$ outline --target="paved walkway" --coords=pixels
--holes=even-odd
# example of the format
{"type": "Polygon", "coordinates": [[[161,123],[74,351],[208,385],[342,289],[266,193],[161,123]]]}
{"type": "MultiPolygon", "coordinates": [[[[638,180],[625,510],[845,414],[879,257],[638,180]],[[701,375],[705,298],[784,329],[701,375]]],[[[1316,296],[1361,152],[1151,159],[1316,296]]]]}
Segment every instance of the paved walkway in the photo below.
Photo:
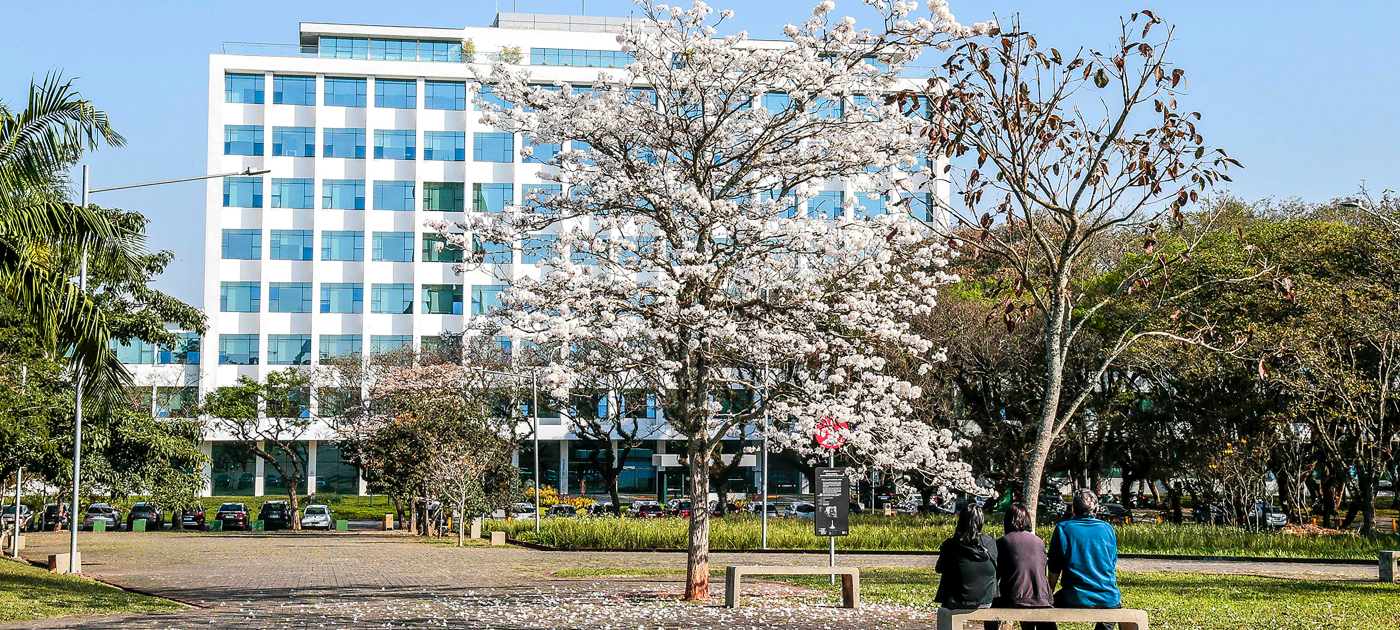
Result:
{"type": "MultiPolygon", "coordinates": [[[[105,616],[99,626],[109,630],[167,628],[400,628],[411,627],[636,629],[641,628],[808,628],[822,630],[927,627],[928,615],[890,606],[867,606],[856,612],[830,607],[815,598],[823,592],[785,585],[758,583],[744,594],[766,600],[763,606],[732,611],[720,607],[724,583],[712,580],[713,599],[710,606],[675,606],[683,586],[678,576],[640,576],[624,578],[559,578],[552,573],[567,568],[685,568],[683,553],[566,553],[507,548],[460,548],[422,544],[400,532],[207,533],[169,532],[80,534],[86,574],[201,606],[176,613],[105,616]]],[[[1306,565],[1124,560],[1120,567],[1127,570],[1242,573],[1318,579],[1374,579],[1376,568],[1350,565],[1306,565]]],[[[819,554],[714,554],[712,564],[819,564],[826,558],[819,554]]],[[[850,557],[858,567],[929,567],[935,559],[929,556],[863,555],[850,557]]],[[[67,533],[30,534],[26,554],[33,559],[66,550],[67,533]]],[[[74,618],[0,625],[4,628],[94,628],[92,619],[74,618]]]]}

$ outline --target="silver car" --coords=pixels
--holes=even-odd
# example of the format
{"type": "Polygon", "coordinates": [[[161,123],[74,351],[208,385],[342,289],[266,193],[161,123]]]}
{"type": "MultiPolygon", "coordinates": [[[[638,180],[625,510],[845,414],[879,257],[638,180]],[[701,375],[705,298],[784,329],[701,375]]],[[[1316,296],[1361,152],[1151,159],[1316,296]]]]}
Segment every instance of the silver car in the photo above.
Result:
{"type": "MultiPolygon", "coordinates": [[[[35,516],[27,505],[20,504],[19,509],[19,528],[23,531],[30,531],[36,529],[36,525],[35,516]]],[[[0,525],[3,525],[3,532],[12,532],[15,525],[16,515],[15,506],[11,505],[7,505],[0,509],[0,525]]]]}
{"type": "Polygon", "coordinates": [[[811,503],[803,501],[797,501],[790,505],[787,511],[787,516],[791,518],[808,519],[814,518],[816,507],[811,503]]]}
{"type": "Polygon", "coordinates": [[[115,531],[119,530],[120,519],[120,515],[117,508],[105,503],[98,503],[90,505],[82,522],[82,528],[85,530],[92,530],[95,522],[100,521],[104,522],[106,529],[115,531]]]}
{"type": "Polygon", "coordinates": [[[328,530],[332,529],[334,523],[334,519],[332,511],[327,505],[308,505],[303,511],[301,522],[302,529],[321,529],[328,530]]]}

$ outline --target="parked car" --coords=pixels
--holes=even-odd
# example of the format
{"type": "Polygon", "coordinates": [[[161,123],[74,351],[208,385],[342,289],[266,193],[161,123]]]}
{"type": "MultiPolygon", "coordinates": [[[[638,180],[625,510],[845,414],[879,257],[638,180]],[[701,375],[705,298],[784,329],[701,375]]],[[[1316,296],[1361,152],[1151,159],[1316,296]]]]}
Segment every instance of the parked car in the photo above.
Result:
{"type": "MultiPolygon", "coordinates": [[[[769,517],[772,518],[780,516],[780,511],[778,505],[769,501],[767,504],[767,512],[769,517]]],[[[749,503],[749,511],[756,515],[761,515],[764,510],[762,502],[757,501],[749,503]]]]}
{"type": "Polygon", "coordinates": [[[792,518],[809,519],[813,518],[816,510],[815,505],[804,501],[798,501],[790,505],[787,510],[787,516],[792,518]]]}
{"type": "Polygon", "coordinates": [[[607,516],[616,514],[612,501],[596,501],[588,507],[586,511],[588,516],[607,516]]]}
{"type": "MultiPolygon", "coordinates": [[[[546,511],[545,516],[550,517],[558,517],[573,518],[579,516],[578,509],[568,504],[557,504],[552,506],[546,511]]],[[[533,505],[529,506],[533,511],[533,505]]],[[[529,518],[533,518],[532,514],[529,518]]]]}
{"type": "Polygon", "coordinates": [[[662,506],[658,502],[654,501],[643,500],[632,503],[627,512],[628,516],[643,518],[659,518],[665,516],[665,512],[662,506]]]}
{"type": "Polygon", "coordinates": [[[726,514],[736,514],[740,512],[740,510],[736,504],[732,502],[727,502],[727,509],[722,511],[720,509],[719,501],[712,501],[710,505],[711,516],[722,517],[726,514]]]}
{"type": "Polygon", "coordinates": [[[286,501],[278,500],[265,502],[258,512],[258,520],[263,520],[265,530],[275,530],[290,527],[296,517],[286,501]]]}
{"type": "Polygon", "coordinates": [[[245,504],[241,503],[223,503],[216,512],[214,519],[222,523],[223,529],[228,530],[238,529],[243,530],[249,529],[251,521],[245,504]]]}
{"type": "Polygon", "coordinates": [[[306,507],[303,511],[303,515],[301,519],[301,525],[303,529],[317,529],[330,530],[334,523],[333,512],[327,505],[315,504],[306,507]]]}
{"type": "Polygon", "coordinates": [[[72,526],[67,504],[55,503],[45,504],[43,512],[40,518],[40,528],[45,531],[54,531],[72,526]]]}
{"type": "Polygon", "coordinates": [[[138,520],[146,521],[148,530],[160,530],[163,526],[163,514],[156,504],[147,502],[141,502],[134,505],[128,515],[126,521],[126,527],[127,531],[132,531],[134,522],[138,520]]]}
{"type": "Polygon", "coordinates": [[[509,520],[533,520],[538,511],[533,504],[521,502],[513,504],[509,511],[509,520]]]}
{"type": "Polygon", "coordinates": [[[1105,519],[1124,519],[1131,515],[1131,511],[1120,503],[1112,502],[1103,503],[1098,506],[1098,518],[1105,519]]]}
{"type": "Polygon", "coordinates": [[[192,529],[203,529],[206,524],[206,516],[205,509],[202,503],[196,502],[180,511],[179,521],[181,528],[192,529]]]}
{"type": "Polygon", "coordinates": [[[689,518],[691,509],[691,500],[687,498],[682,499],[673,499],[667,502],[665,512],[667,516],[689,518]]]}
{"type": "Polygon", "coordinates": [[[120,525],[120,515],[118,509],[106,503],[99,503],[90,505],[82,523],[83,530],[92,530],[95,522],[102,521],[107,529],[118,530],[120,525]]]}
{"type": "Polygon", "coordinates": [[[1288,525],[1288,519],[1285,513],[1278,506],[1256,503],[1246,518],[1249,525],[1257,527],[1282,528],[1288,525]]]}
{"type": "MultiPolygon", "coordinates": [[[[18,514],[19,526],[21,531],[31,531],[36,528],[35,515],[27,505],[19,504],[18,514]]],[[[14,505],[7,505],[0,509],[0,525],[3,525],[3,532],[12,532],[15,526],[16,516],[16,509],[14,505]]]]}

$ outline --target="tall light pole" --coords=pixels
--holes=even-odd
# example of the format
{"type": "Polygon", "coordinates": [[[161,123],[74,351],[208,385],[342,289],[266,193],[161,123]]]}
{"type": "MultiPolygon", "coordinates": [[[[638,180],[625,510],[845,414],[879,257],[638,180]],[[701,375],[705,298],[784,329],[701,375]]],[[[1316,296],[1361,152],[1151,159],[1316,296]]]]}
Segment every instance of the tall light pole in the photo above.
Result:
{"type": "MultiPolygon", "coordinates": [[[[69,573],[78,573],[79,565],[77,550],[77,534],[79,526],[79,500],[81,457],[81,444],[83,413],[83,393],[84,359],[79,355],[75,372],[75,431],[73,449],[72,489],[70,523],[69,573]]],[[[90,193],[106,192],[110,191],[232,176],[248,176],[269,173],[270,169],[253,170],[250,166],[239,172],[223,173],[93,189],[89,189],[90,165],[84,164],[82,169],[81,186],[81,203],[83,208],[87,208],[90,193]]],[[[87,274],[86,245],[80,255],[79,292],[86,296],[87,274]]]]}
{"type": "MultiPolygon", "coordinates": [[[[532,400],[531,409],[532,413],[533,459],[532,477],[534,484],[534,501],[535,533],[539,534],[541,530],[540,500],[539,438],[540,423],[538,413],[538,374],[537,370],[532,370],[530,375],[532,386],[532,400]]],[[[485,373],[512,378],[524,378],[520,374],[490,370],[486,370],[485,373]]]]}

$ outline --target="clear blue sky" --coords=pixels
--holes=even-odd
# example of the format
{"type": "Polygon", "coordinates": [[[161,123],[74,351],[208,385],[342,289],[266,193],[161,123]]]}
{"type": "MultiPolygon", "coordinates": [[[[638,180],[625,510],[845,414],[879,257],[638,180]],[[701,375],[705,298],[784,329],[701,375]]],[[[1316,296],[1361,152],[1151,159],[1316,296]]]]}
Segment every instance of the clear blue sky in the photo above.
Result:
{"type": "MultiPolygon", "coordinates": [[[[1190,94],[1181,105],[1203,112],[1206,141],[1226,149],[1247,167],[1235,174],[1231,192],[1249,199],[1298,197],[1315,202],[1352,193],[1362,179],[1372,188],[1400,187],[1400,126],[1396,123],[1400,50],[1389,30],[1400,21],[1400,3],[1378,0],[1346,0],[1331,3],[1249,0],[1151,2],[1142,0],[952,0],[952,11],[965,23],[1019,11],[1042,45],[1068,50],[1083,45],[1108,48],[1117,32],[1118,16],[1147,7],[1179,26],[1175,62],[1188,71],[1190,94]]],[[[115,127],[130,140],[124,149],[105,149],[90,156],[94,187],[203,174],[206,166],[207,54],[218,52],[222,41],[296,43],[300,21],[452,27],[489,25],[496,9],[488,2],[287,1],[22,2],[6,8],[6,22],[0,29],[0,100],[21,105],[30,79],[55,69],[78,79],[79,90],[111,115],[115,127]]],[[[197,306],[202,302],[203,187],[197,183],[105,194],[93,201],[140,211],[151,219],[151,247],[174,250],[177,259],[157,286],[197,306]]],[[[756,4],[716,0],[714,7],[736,9],[734,25],[757,37],[775,37],[782,23],[802,21],[816,0],[770,0],[756,4]]],[[[579,13],[579,1],[517,0],[521,12],[579,13]]],[[[590,15],[627,15],[633,8],[627,0],[586,0],[590,15]]],[[[837,14],[861,14],[857,0],[838,0],[837,14]]]]}

